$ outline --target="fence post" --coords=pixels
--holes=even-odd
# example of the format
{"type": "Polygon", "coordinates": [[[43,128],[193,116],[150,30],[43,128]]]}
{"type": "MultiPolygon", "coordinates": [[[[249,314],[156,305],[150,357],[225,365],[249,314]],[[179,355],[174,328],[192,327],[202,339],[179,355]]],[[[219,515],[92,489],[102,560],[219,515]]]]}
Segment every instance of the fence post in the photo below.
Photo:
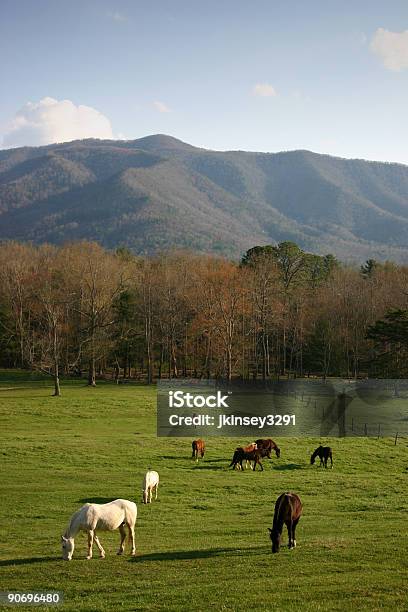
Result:
{"type": "Polygon", "coordinates": [[[398,435],[398,431],[395,436],[394,446],[395,444],[395,446],[397,445],[398,435]]]}
{"type": "Polygon", "coordinates": [[[378,438],[380,438],[381,429],[381,425],[379,422],[378,427],[378,438]]]}
{"type": "Polygon", "coordinates": [[[367,435],[367,425],[365,422],[364,427],[364,431],[366,437],[367,435]]]}

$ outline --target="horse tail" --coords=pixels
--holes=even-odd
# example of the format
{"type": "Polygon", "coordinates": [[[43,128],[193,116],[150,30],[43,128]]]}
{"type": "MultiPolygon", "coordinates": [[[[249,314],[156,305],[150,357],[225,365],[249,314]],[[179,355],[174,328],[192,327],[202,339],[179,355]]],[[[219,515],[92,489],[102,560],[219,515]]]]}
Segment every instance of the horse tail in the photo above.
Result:
{"type": "Polygon", "coordinates": [[[230,467],[231,467],[237,463],[238,456],[238,452],[237,449],[234,453],[232,460],[229,466],[230,467]]]}

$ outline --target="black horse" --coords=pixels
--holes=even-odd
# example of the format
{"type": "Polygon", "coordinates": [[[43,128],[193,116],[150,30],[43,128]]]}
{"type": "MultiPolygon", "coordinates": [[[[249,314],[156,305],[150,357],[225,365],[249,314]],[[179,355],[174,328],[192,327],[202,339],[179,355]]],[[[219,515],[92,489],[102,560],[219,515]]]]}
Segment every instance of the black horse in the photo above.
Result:
{"type": "Polygon", "coordinates": [[[280,495],[276,501],[272,529],[268,528],[270,534],[270,538],[272,542],[272,552],[275,553],[279,552],[283,525],[286,524],[288,532],[289,542],[289,549],[296,548],[295,530],[302,513],[302,504],[298,495],[293,493],[288,492],[280,495]]]}
{"type": "Polygon", "coordinates": [[[311,464],[312,466],[315,462],[316,457],[320,457],[320,468],[323,464],[326,469],[327,467],[328,459],[330,459],[331,463],[331,468],[333,468],[333,464],[332,451],[331,447],[327,447],[319,446],[313,453],[311,456],[311,464]]]}

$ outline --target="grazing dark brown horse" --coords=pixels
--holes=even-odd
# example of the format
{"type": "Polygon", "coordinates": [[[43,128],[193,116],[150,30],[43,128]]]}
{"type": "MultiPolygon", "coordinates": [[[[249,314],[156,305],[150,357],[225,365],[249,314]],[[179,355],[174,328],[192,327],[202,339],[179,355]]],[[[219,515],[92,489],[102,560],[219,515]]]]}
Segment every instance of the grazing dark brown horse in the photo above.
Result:
{"type": "Polygon", "coordinates": [[[331,463],[331,468],[333,468],[332,450],[331,447],[327,447],[319,446],[313,453],[311,456],[311,464],[312,466],[315,462],[316,457],[320,457],[320,468],[323,464],[326,469],[327,467],[328,459],[330,459],[331,463]]]}
{"type": "Polygon", "coordinates": [[[280,450],[276,443],[271,439],[258,439],[257,441],[256,439],[257,448],[260,449],[266,449],[270,452],[274,451],[278,459],[280,456],[280,450]]]}
{"type": "Polygon", "coordinates": [[[280,495],[276,501],[272,529],[268,528],[270,534],[270,538],[272,542],[272,552],[275,553],[279,552],[283,525],[286,524],[288,532],[289,544],[289,549],[292,549],[296,547],[296,540],[295,535],[296,527],[302,514],[302,504],[298,495],[293,493],[288,492],[280,495]]]}
{"type": "Polygon", "coordinates": [[[195,458],[197,463],[198,462],[199,454],[203,459],[205,452],[205,442],[201,439],[197,439],[192,442],[192,458],[195,458]]]}
{"type": "Polygon", "coordinates": [[[263,467],[260,459],[265,456],[259,449],[254,449],[246,453],[245,448],[239,447],[235,450],[230,466],[228,467],[233,467],[234,470],[238,464],[243,472],[243,461],[245,460],[253,463],[253,470],[255,470],[258,464],[263,472],[263,467]]]}

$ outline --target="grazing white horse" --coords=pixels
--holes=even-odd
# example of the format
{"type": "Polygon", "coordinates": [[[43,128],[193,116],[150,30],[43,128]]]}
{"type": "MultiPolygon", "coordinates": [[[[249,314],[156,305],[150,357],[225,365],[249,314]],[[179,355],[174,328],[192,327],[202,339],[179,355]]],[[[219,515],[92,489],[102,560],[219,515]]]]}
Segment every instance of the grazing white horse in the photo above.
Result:
{"type": "Polygon", "coordinates": [[[146,473],[144,477],[142,488],[143,496],[143,504],[151,503],[153,490],[155,490],[155,499],[157,499],[157,495],[159,482],[159,474],[155,471],[149,469],[146,473]]]}
{"type": "Polygon", "coordinates": [[[105,552],[95,532],[96,530],[109,531],[119,529],[121,536],[121,541],[118,553],[119,555],[123,554],[126,535],[125,525],[127,525],[129,533],[129,540],[132,546],[130,554],[135,555],[135,538],[134,531],[137,515],[137,508],[136,504],[130,501],[122,499],[117,500],[104,504],[87,503],[83,506],[72,516],[68,527],[64,535],[61,536],[63,557],[64,560],[71,560],[73,555],[75,544],[74,539],[79,531],[84,531],[88,532],[88,552],[87,559],[92,559],[92,549],[94,540],[99,550],[101,558],[105,558],[105,552]]]}

